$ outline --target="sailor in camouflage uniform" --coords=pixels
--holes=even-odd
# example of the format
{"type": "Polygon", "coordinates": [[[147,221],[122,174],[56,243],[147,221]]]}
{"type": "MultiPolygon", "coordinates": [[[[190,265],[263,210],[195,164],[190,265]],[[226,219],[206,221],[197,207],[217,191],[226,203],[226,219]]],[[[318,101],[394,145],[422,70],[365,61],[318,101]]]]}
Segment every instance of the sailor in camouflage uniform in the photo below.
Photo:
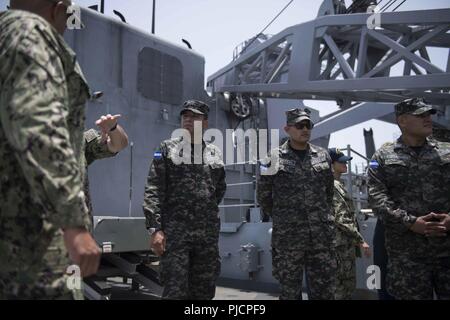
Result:
{"type": "Polygon", "coordinates": [[[287,124],[284,128],[290,138],[278,148],[274,149],[261,167],[261,173],[257,191],[258,201],[264,213],[273,219],[272,246],[273,276],[280,282],[281,288],[280,299],[302,299],[301,293],[303,273],[305,268],[310,291],[309,299],[334,299],[335,287],[336,260],[335,255],[335,229],[332,211],[333,187],[333,177],[331,169],[331,160],[327,150],[309,143],[313,124],[310,118],[309,110],[294,109],[286,112],[287,118],[287,124]]]}
{"type": "Polygon", "coordinates": [[[184,103],[181,113],[183,127],[189,135],[163,141],[154,155],[145,190],[143,209],[151,236],[151,247],[157,255],[161,256],[161,279],[164,286],[163,299],[212,299],[215,295],[215,283],[220,271],[220,263],[218,242],[220,223],[218,206],[226,191],[224,166],[219,148],[202,140],[202,129],[206,129],[209,108],[205,103],[195,100],[189,100],[184,103]],[[201,130],[194,135],[194,122],[201,125],[201,130]],[[179,155],[187,151],[184,161],[179,161],[179,155]]]}
{"type": "Polygon", "coordinates": [[[347,172],[347,162],[353,159],[349,157],[336,148],[330,148],[329,153],[331,158],[334,177],[334,186],[333,207],[336,225],[336,252],[338,269],[337,274],[336,292],[335,296],[336,300],[350,300],[356,287],[356,269],[355,271],[356,256],[361,256],[360,249],[364,252],[365,256],[370,257],[369,245],[365,242],[359,230],[352,198],[347,191],[341,179],[341,175],[347,172]]]}
{"type": "Polygon", "coordinates": [[[388,255],[387,291],[397,299],[433,299],[433,290],[439,299],[450,299],[450,195],[450,143],[439,142],[431,138],[432,130],[432,122],[431,117],[436,111],[421,98],[406,99],[395,106],[397,121],[402,133],[401,137],[394,143],[386,143],[375,153],[370,163],[369,174],[369,198],[373,210],[382,217],[385,227],[386,247],[388,255]]]}
{"type": "Polygon", "coordinates": [[[66,267],[71,264],[67,254],[68,250],[72,261],[80,266],[82,277],[96,273],[100,257],[100,250],[87,230],[90,223],[83,193],[83,180],[85,169],[84,141],[83,136],[85,103],[89,96],[89,90],[74,53],[67,45],[61,35],[64,31],[67,18],[66,11],[70,1],[11,0],[11,8],[27,11],[11,10],[0,14],[0,208],[0,298],[22,299],[56,299],[73,297],[66,285],[66,267]]]}

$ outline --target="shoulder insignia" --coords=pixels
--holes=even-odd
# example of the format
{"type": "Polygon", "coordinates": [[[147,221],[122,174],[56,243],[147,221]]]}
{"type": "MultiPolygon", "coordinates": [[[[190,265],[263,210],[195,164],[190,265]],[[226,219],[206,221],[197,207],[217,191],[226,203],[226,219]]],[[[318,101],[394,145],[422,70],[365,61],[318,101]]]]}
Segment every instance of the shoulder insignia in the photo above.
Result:
{"type": "Polygon", "coordinates": [[[377,169],[379,166],[379,164],[377,160],[371,160],[369,164],[370,168],[375,169],[377,169]]]}
{"type": "Polygon", "coordinates": [[[154,152],[153,157],[153,158],[159,160],[157,159],[162,159],[162,152],[159,150],[158,150],[154,152]]]}

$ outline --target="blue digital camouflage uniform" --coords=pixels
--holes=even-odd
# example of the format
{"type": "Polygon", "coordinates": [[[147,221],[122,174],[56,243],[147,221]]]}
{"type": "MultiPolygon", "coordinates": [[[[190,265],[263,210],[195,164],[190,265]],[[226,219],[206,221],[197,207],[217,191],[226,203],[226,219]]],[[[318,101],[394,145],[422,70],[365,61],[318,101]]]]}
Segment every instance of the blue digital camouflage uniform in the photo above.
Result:
{"type": "Polygon", "coordinates": [[[84,140],[83,136],[85,103],[89,97],[89,89],[73,52],[53,27],[41,17],[28,12],[11,10],[0,14],[0,180],[0,298],[40,299],[71,298],[71,293],[67,290],[65,271],[70,262],[63,242],[61,228],[78,227],[88,227],[90,223],[83,191],[83,179],[85,172],[84,140]]]}
{"type": "Polygon", "coordinates": [[[434,289],[439,299],[450,299],[450,235],[438,238],[428,238],[409,229],[418,217],[423,216],[431,212],[442,213],[448,213],[450,209],[450,143],[441,142],[428,138],[419,154],[403,143],[401,137],[394,143],[386,143],[375,153],[370,163],[369,174],[369,199],[372,207],[376,214],[381,215],[385,226],[386,249],[388,254],[387,289],[390,294],[399,299],[432,299],[434,289]]]}
{"type": "Polygon", "coordinates": [[[215,294],[215,283],[220,271],[220,262],[218,242],[220,223],[218,206],[226,192],[225,172],[219,149],[212,144],[204,143],[203,152],[214,155],[215,161],[205,161],[201,164],[188,164],[184,163],[178,164],[174,159],[183,147],[183,138],[176,138],[162,142],[159,149],[155,153],[152,161],[145,191],[143,208],[148,228],[155,228],[163,231],[166,236],[166,250],[161,259],[161,279],[164,286],[163,299],[212,299],[215,294]]]}
{"type": "Polygon", "coordinates": [[[266,167],[270,167],[279,159],[278,171],[272,175],[261,175],[258,184],[257,194],[259,203],[264,213],[273,218],[272,247],[273,275],[280,282],[281,288],[280,299],[302,299],[301,293],[303,272],[307,268],[307,279],[310,291],[309,299],[334,299],[335,289],[336,260],[335,253],[335,228],[332,210],[333,188],[333,177],[331,169],[331,160],[327,151],[320,147],[309,144],[308,152],[302,163],[290,146],[288,141],[276,149],[272,150],[266,163],[266,167]]]}

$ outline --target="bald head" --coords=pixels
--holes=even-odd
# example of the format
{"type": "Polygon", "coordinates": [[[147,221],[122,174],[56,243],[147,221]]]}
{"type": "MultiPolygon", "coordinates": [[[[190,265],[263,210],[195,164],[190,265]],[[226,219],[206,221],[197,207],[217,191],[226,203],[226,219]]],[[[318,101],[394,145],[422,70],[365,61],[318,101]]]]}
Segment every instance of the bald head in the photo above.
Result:
{"type": "Polygon", "coordinates": [[[63,34],[65,30],[67,18],[67,9],[71,4],[71,0],[10,0],[10,5],[11,9],[23,10],[34,13],[40,16],[46,20],[61,34],[63,34]]]}

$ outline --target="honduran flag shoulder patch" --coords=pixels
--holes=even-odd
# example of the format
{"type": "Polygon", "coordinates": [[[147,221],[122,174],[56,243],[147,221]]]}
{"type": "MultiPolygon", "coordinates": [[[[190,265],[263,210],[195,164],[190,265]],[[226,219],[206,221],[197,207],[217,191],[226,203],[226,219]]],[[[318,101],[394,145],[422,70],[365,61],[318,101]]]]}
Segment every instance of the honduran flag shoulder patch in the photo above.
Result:
{"type": "Polygon", "coordinates": [[[370,168],[375,169],[379,167],[379,165],[378,161],[374,160],[371,160],[369,164],[370,168]]]}
{"type": "Polygon", "coordinates": [[[162,152],[160,150],[156,150],[158,151],[155,151],[153,155],[154,159],[161,159],[162,157],[162,152]]]}

